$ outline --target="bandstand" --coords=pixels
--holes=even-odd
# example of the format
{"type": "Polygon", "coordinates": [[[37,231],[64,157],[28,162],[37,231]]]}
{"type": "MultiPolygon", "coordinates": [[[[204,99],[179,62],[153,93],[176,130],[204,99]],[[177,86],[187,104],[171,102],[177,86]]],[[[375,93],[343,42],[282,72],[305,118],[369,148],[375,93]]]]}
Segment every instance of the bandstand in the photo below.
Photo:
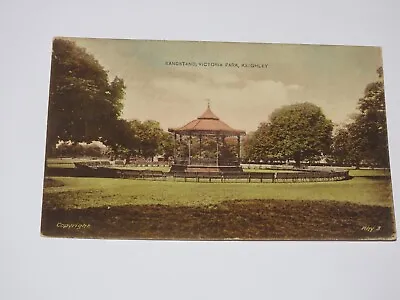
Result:
{"type": "Polygon", "coordinates": [[[205,111],[202,115],[183,126],[178,128],[169,128],[168,131],[174,134],[174,160],[170,172],[190,172],[227,173],[242,173],[243,170],[240,164],[241,160],[241,137],[246,135],[246,131],[234,129],[218,118],[210,109],[210,103],[205,111]],[[222,159],[220,153],[220,143],[225,143],[225,138],[230,137],[237,137],[235,159],[222,159]],[[215,152],[215,158],[210,159],[203,156],[202,142],[205,137],[210,137],[214,139],[216,143],[215,152]],[[188,155],[182,156],[182,137],[186,137],[187,141],[188,155]],[[197,149],[197,153],[193,153],[192,141],[194,138],[198,139],[199,145],[199,149],[197,149]],[[179,146],[176,145],[179,140],[179,146]]]}

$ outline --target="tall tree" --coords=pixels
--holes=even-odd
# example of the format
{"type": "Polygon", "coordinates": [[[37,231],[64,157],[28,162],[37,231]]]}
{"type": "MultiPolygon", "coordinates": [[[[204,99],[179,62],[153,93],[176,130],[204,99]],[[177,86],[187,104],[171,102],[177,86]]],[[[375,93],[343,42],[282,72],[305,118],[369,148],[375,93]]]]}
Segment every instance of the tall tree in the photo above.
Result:
{"type": "Polygon", "coordinates": [[[164,131],[162,134],[160,145],[161,151],[164,156],[164,159],[168,160],[174,156],[174,139],[173,134],[164,131]]]}
{"type": "Polygon", "coordinates": [[[389,166],[389,158],[387,134],[386,113],[383,74],[383,69],[381,67],[377,69],[377,81],[371,83],[366,86],[363,97],[359,99],[358,104],[359,113],[352,116],[352,122],[348,124],[337,132],[334,138],[332,153],[336,162],[349,165],[354,165],[358,167],[361,163],[371,165],[369,166],[377,165],[386,167],[389,166]]]}
{"type": "Polygon", "coordinates": [[[307,102],[284,106],[276,110],[271,114],[269,123],[261,124],[255,133],[251,145],[252,150],[255,156],[259,158],[264,157],[271,158],[271,156],[280,159],[294,159],[299,167],[302,160],[329,153],[330,148],[332,141],[332,135],[333,125],[332,121],[326,118],[320,107],[307,102]]]}
{"type": "Polygon", "coordinates": [[[117,157],[123,157],[129,162],[131,156],[138,154],[140,142],[137,131],[137,129],[132,122],[122,119],[114,121],[114,125],[112,127],[113,131],[109,136],[109,138],[105,141],[102,142],[109,146],[112,160],[117,157]]]}
{"type": "Polygon", "coordinates": [[[331,154],[335,164],[345,166],[359,166],[361,162],[362,158],[358,143],[357,142],[359,139],[359,132],[356,127],[354,123],[350,123],[343,127],[337,130],[337,131],[333,137],[333,141],[331,154]]]}
{"type": "Polygon", "coordinates": [[[168,141],[169,135],[161,129],[159,122],[153,120],[149,120],[142,122],[138,120],[129,121],[131,135],[133,135],[133,139],[134,143],[126,146],[135,151],[131,153],[134,154],[139,155],[147,159],[153,157],[158,154],[164,154],[164,150],[168,150],[171,146],[173,150],[173,145],[168,144],[173,141],[168,141]]]}
{"type": "Polygon", "coordinates": [[[221,142],[222,146],[221,144],[220,157],[221,161],[233,161],[237,159],[238,158],[237,147],[237,138],[235,137],[225,137],[221,142]]]}
{"type": "Polygon", "coordinates": [[[387,133],[386,111],[383,75],[383,70],[381,66],[377,71],[378,76],[378,80],[367,85],[364,91],[364,95],[358,102],[358,106],[360,113],[355,117],[353,127],[354,134],[353,139],[353,143],[359,150],[362,157],[366,163],[384,166],[389,166],[388,140],[387,133]]]}
{"type": "Polygon", "coordinates": [[[268,160],[273,157],[278,158],[282,155],[278,154],[272,155],[271,150],[271,144],[272,142],[269,134],[270,124],[266,122],[259,123],[258,129],[254,132],[249,134],[245,143],[244,142],[245,156],[247,160],[249,160],[258,162],[268,160]]]}
{"type": "Polygon", "coordinates": [[[55,38],[53,42],[49,99],[46,154],[50,155],[58,141],[90,142],[101,137],[104,142],[110,140],[122,111],[125,88],[124,81],[116,76],[110,83],[107,73],[97,60],[83,48],[77,46],[75,42],[59,38],[55,38]]]}

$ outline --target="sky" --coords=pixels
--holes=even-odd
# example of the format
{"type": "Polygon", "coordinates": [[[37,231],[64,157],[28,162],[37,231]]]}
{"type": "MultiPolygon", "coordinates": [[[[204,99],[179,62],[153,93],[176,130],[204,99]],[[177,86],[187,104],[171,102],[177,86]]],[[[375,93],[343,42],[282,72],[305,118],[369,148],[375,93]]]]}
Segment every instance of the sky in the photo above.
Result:
{"type": "Polygon", "coordinates": [[[124,102],[123,117],[127,119],[157,120],[164,129],[182,126],[201,115],[207,107],[208,99],[212,110],[219,118],[234,128],[248,132],[256,130],[260,122],[268,121],[269,115],[276,109],[284,105],[305,102],[311,102],[321,107],[325,115],[336,124],[348,122],[351,115],[357,112],[357,101],[361,97],[367,84],[378,79],[376,69],[382,65],[381,48],[366,46],[336,46],[210,42],[159,41],[98,39],[72,38],[78,45],[87,49],[109,73],[110,80],[117,76],[123,78],[127,87],[124,102]],[[192,65],[173,65],[168,62],[184,62],[192,65]],[[217,63],[219,66],[201,65],[201,63],[217,63]],[[261,67],[250,67],[253,63],[261,67]]]}

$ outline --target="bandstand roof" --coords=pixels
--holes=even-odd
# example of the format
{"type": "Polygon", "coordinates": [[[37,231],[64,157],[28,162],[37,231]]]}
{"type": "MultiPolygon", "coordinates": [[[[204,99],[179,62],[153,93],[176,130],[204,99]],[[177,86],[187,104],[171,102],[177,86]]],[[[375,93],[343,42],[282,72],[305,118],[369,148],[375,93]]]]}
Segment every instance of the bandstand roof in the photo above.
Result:
{"type": "Polygon", "coordinates": [[[179,128],[169,128],[168,131],[173,133],[184,134],[191,135],[189,134],[198,135],[202,134],[207,135],[216,134],[236,136],[239,135],[246,135],[245,131],[241,130],[234,129],[224,122],[219,119],[211,110],[209,104],[206,111],[200,116],[196,119],[179,128]]]}

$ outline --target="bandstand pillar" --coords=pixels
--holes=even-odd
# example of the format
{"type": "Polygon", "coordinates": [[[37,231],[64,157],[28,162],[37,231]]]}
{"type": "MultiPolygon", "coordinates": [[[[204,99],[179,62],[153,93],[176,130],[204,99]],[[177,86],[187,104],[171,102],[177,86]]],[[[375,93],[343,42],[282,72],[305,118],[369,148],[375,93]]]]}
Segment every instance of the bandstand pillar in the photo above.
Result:
{"type": "Polygon", "coordinates": [[[192,164],[191,163],[191,145],[192,137],[193,136],[189,135],[188,151],[188,165],[192,164]]]}
{"type": "Polygon", "coordinates": [[[201,160],[202,156],[202,135],[199,135],[199,157],[201,160]]]}
{"type": "Polygon", "coordinates": [[[179,134],[179,154],[178,154],[180,159],[181,159],[183,151],[182,150],[182,136],[183,135],[179,134]]]}
{"type": "Polygon", "coordinates": [[[237,137],[237,148],[238,162],[240,165],[241,161],[241,138],[239,134],[237,137]]]}
{"type": "Polygon", "coordinates": [[[174,161],[176,158],[176,143],[177,135],[178,134],[174,133],[174,140],[173,151],[174,161]]]}
{"type": "Polygon", "coordinates": [[[219,137],[220,136],[216,135],[216,165],[219,166],[219,137]]]}

